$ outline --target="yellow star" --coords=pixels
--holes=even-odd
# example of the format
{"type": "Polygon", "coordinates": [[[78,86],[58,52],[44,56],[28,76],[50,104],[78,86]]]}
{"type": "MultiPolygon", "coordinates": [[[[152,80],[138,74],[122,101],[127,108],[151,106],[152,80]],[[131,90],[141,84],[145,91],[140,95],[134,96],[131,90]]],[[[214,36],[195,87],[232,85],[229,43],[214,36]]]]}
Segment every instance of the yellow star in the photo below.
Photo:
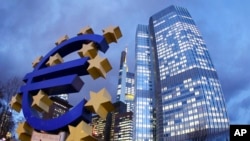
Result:
{"type": "Polygon", "coordinates": [[[41,57],[36,58],[36,60],[32,62],[32,66],[34,69],[41,60],[42,60],[43,56],[39,56],[41,57]]]}
{"type": "Polygon", "coordinates": [[[112,67],[109,62],[107,58],[101,58],[98,54],[95,58],[88,61],[89,63],[89,67],[87,69],[88,73],[90,74],[93,79],[97,79],[97,78],[101,77],[105,78],[106,77],[106,73],[110,71],[112,68],[112,67]]]}
{"type": "Polygon", "coordinates": [[[67,40],[68,40],[69,36],[68,38],[68,35],[64,35],[64,36],[58,39],[55,43],[57,45],[58,45],[67,40]]]}
{"type": "Polygon", "coordinates": [[[102,89],[98,92],[96,93],[91,91],[90,94],[90,99],[85,105],[86,108],[90,111],[99,115],[102,119],[106,119],[106,117],[109,111],[110,112],[114,110],[114,107],[112,103],[111,102],[111,97],[107,90],[104,88],[102,89]]]}
{"type": "Polygon", "coordinates": [[[82,28],[78,34],[76,35],[89,34],[93,34],[94,33],[91,27],[87,26],[87,27],[82,28]]]}
{"type": "Polygon", "coordinates": [[[46,64],[48,66],[53,66],[57,64],[59,64],[63,62],[63,60],[59,53],[54,54],[56,55],[50,56],[50,57],[46,64]]]}
{"type": "Polygon", "coordinates": [[[20,112],[22,107],[22,95],[20,94],[15,94],[17,95],[13,96],[10,102],[10,104],[11,108],[18,112],[20,112]]]}
{"type": "Polygon", "coordinates": [[[33,101],[31,107],[36,109],[37,111],[42,112],[42,111],[49,112],[49,108],[53,103],[53,101],[49,99],[49,98],[46,93],[41,90],[40,90],[37,95],[33,96],[33,101]]]}
{"type": "Polygon", "coordinates": [[[33,129],[30,125],[29,126],[27,122],[21,122],[23,123],[19,123],[16,131],[18,136],[18,139],[22,141],[29,141],[31,139],[31,135],[33,131],[33,129]]]}
{"type": "Polygon", "coordinates": [[[70,133],[66,140],[67,141],[98,141],[93,137],[91,136],[92,132],[92,127],[83,121],[81,121],[76,127],[72,126],[68,126],[69,128],[70,133]]]}
{"type": "Polygon", "coordinates": [[[78,52],[78,53],[80,56],[81,57],[90,57],[92,60],[95,56],[96,57],[98,50],[96,48],[94,43],[92,42],[88,43],[87,45],[85,44],[82,45],[82,47],[78,52]]]}
{"type": "Polygon", "coordinates": [[[119,26],[114,27],[112,26],[109,27],[103,30],[103,35],[105,38],[108,44],[114,42],[118,43],[117,42],[117,41],[121,36],[122,38],[122,34],[120,30],[119,26]]]}

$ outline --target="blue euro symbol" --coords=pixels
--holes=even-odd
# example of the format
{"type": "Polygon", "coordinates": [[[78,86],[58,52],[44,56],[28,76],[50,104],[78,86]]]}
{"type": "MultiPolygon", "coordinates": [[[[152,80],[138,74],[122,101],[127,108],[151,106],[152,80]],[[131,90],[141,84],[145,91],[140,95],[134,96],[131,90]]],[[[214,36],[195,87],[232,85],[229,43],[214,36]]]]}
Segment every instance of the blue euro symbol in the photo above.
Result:
{"type": "Polygon", "coordinates": [[[49,67],[46,66],[46,63],[49,59],[49,57],[58,53],[63,57],[82,48],[82,44],[86,44],[93,41],[96,45],[98,50],[102,51],[104,53],[108,50],[109,46],[107,42],[103,36],[95,34],[84,34],[72,38],[63,42],[50,51],[39,63],[34,69],[31,73],[26,74],[23,80],[27,83],[21,87],[20,92],[22,96],[22,108],[24,116],[26,120],[34,129],[39,130],[50,132],[57,132],[66,129],[70,125],[76,126],[82,119],[89,124],[91,121],[91,113],[83,107],[87,101],[84,99],[69,111],[63,115],[56,118],[50,119],[43,119],[38,116],[36,111],[31,108],[32,98],[33,95],[37,94],[39,90],[43,90],[46,94],[51,95],[56,95],[66,93],[74,93],[80,91],[84,83],[79,76],[88,75],[87,69],[89,65],[88,61],[89,57],[85,57],[67,62],[53,66],[49,67]]]}

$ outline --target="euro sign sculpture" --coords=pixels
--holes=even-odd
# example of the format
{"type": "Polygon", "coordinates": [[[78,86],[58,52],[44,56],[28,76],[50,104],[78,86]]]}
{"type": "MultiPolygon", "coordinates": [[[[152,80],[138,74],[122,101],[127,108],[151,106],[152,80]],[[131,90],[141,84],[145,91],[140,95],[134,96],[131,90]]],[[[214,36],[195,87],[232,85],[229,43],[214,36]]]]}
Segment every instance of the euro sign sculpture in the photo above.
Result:
{"type": "Polygon", "coordinates": [[[112,26],[103,30],[103,35],[94,34],[92,29],[89,27],[84,28],[78,33],[76,37],[69,39],[67,35],[64,36],[55,43],[56,47],[49,52],[45,57],[41,56],[36,59],[32,64],[35,69],[31,72],[26,74],[23,80],[26,83],[20,88],[20,92],[11,99],[11,107],[17,111],[23,110],[23,112],[26,122],[19,124],[17,131],[20,140],[30,140],[33,129],[37,131],[43,131],[49,133],[57,133],[61,131],[68,131],[69,133],[67,140],[95,140],[91,135],[91,131],[88,123],[91,123],[91,114],[94,113],[98,114],[101,118],[105,118],[108,112],[112,111],[114,109],[111,101],[111,97],[105,88],[96,93],[91,91],[90,96],[90,100],[82,99],[80,103],[79,103],[68,112],[56,118],[44,120],[38,116],[38,112],[48,112],[49,107],[54,103],[49,97],[54,95],[75,93],[80,91],[84,83],[80,76],[89,75],[95,80],[100,77],[105,78],[107,74],[112,68],[107,58],[103,58],[99,56],[98,51],[105,53],[109,48],[109,44],[118,40],[122,35],[119,27],[112,27],[112,26]],[[75,53],[79,55],[79,59],[72,60],[67,62],[64,62],[63,58],[71,53],[75,53]]]}

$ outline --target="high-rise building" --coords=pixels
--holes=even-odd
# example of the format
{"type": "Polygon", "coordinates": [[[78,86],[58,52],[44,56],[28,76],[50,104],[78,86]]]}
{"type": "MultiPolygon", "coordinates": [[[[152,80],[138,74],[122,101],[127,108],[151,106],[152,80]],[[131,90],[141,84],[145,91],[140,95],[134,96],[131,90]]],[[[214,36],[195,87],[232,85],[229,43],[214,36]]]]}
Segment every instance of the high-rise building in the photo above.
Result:
{"type": "Polygon", "coordinates": [[[133,112],[129,111],[131,112],[120,113],[116,115],[115,114],[114,125],[114,134],[113,132],[114,136],[112,140],[111,138],[111,141],[132,141],[133,128],[132,129],[133,125],[132,119],[133,117],[133,112]]]}
{"type": "Polygon", "coordinates": [[[135,84],[135,96],[134,133],[133,140],[140,141],[145,141],[156,140],[163,141],[202,140],[213,140],[216,136],[209,136],[217,134],[221,141],[228,138],[219,134],[223,132],[227,133],[229,126],[229,120],[227,114],[223,93],[216,71],[214,67],[203,39],[189,12],[185,8],[173,6],[164,9],[150,17],[148,25],[138,25],[136,33],[136,47],[135,84]],[[153,124],[156,120],[156,126],[153,124]]]}
{"type": "Polygon", "coordinates": [[[120,64],[119,75],[118,81],[117,96],[116,101],[121,101],[127,104],[127,112],[132,111],[133,111],[134,99],[134,73],[128,72],[128,67],[126,61],[127,49],[127,47],[125,51],[122,51],[121,56],[120,64]]]}
{"type": "Polygon", "coordinates": [[[93,115],[92,118],[92,123],[91,121],[92,129],[92,134],[96,139],[100,140],[104,140],[107,135],[109,132],[107,130],[111,131],[109,130],[111,129],[107,129],[107,119],[103,119],[99,116],[97,115],[93,115]]]}
{"type": "Polygon", "coordinates": [[[114,103],[115,110],[111,112],[107,118],[111,118],[112,120],[111,124],[110,125],[111,129],[110,127],[110,141],[117,141],[117,139],[115,139],[115,134],[117,134],[116,130],[115,132],[116,125],[115,127],[116,120],[115,122],[117,115],[119,115],[125,113],[126,113],[126,105],[125,103],[121,101],[118,101],[114,103]]]}
{"type": "Polygon", "coordinates": [[[153,69],[153,65],[154,63],[152,62],[153,58],[151,50],[152,50],[151,44],[150,41],[150,37],[147,25],[138,25],[136,33],[136,44],[135,53],[136,57],[135,66],[135,97],[134,116],[133,121],[134,127],[133,140],[140,141],[149,141],[154,139],[153,125],[153,121],[154,117],[153,118],[154,92],[154,86],[153,80],[154,82],[153,69]]]}

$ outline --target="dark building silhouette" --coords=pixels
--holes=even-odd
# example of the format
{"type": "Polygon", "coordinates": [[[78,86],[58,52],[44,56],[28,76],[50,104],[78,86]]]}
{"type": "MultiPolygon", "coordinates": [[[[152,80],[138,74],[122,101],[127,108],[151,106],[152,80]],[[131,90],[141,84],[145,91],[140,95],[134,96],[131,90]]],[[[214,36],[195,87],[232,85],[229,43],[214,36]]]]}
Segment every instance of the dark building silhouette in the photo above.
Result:
{"type": "Polygon", "coordinates": [[[120,113],[116,115],[115,115],[113,131],[113,139],[110,140],[117,141],[132,141],[133,125],[133,120],[132,122],[133,116],[133,112],[126,112],[124,113],[120,113]]]}
{"type": "Polygon", "coordinates": [[[50,97],[51,100],[53,100],[53,104],[50,106],[49,111],[48,113],[44,112],[43,114],[43,118],[45,119],[49,119],[58,117],[62,115],[71,109],[69,108],[72,108],[72,105],[69,104],[68,101],[65,100],[60,98],[61,97],[54,96],[56,97],[50,97]]]}

